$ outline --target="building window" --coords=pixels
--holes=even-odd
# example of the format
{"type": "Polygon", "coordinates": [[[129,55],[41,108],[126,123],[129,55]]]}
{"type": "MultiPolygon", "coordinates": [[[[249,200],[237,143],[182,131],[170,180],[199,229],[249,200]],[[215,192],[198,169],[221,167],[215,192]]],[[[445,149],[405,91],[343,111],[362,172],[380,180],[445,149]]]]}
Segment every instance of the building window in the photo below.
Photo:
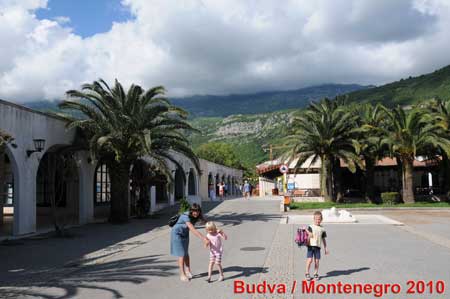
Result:
{"type": "Polygon", "coordinates": [[[111,186],[110,182],[109,171],[106,165],[107,164],[101,164],[101,165],[97,167],[95,178],[94,191],[94,196],[95,204],[102,204],[109,203],[111,198],[111,186]]]}
{"type": "Polygon", "coordinates": [[[5,205],[8,206],[13,206],[14,189],[13,188],[14,186],[12,182],[6,184],[7,188],[6,200],[5,205]]]}

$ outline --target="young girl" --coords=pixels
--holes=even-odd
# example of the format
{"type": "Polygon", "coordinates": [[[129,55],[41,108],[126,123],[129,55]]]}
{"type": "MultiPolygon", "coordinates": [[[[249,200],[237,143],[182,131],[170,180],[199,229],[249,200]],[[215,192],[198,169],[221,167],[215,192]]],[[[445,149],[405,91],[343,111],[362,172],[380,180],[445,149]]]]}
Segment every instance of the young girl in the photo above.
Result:
{"type": "Polygon", "coordinates": [[[227,240],[227,236],[222,230],[218,230],[214,222],[206,222],[206,229],[207,233],[206,237],[209,241],[210,255],[210,260],[208,270],[208,277],[207,281],[211,283],[211,275],[215,263],[219,270],[220,275],[218,281],[224,280],[223,270],[221,265],[221,261],[223,252],[222,240],[227,240]]]}

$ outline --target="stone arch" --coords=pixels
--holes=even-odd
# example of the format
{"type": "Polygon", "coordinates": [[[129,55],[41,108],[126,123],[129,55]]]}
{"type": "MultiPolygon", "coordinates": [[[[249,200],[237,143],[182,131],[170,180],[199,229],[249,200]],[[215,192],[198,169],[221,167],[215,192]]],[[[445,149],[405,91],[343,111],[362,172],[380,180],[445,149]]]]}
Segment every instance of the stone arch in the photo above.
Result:
{"type": "Polygon", "coordinates": [[[137,159],[131,167],[132,169],[130,175],[130,215],[134,216],[139,214],[138,207],[140,200],[144,206],[145,212],[148,213],[150,209],[150,191],[149,187],[152,175],[149,164],[145,161],[141,159],[137,159]]]}
{"type": "Polygon", "coordinates": [[[197,180],[193,169],[192,167],[189,172],[188,179],[188,195],[197,195],[196,185],[197,180]]]}
{"type": "Polygon", "coordinates": [[[0,151],[0,202],[1,200],[0,209],[0,235],[14,235],[18,230],[18,222],[19,218],[17,217],[19,194],[19,178],[20,180],[18,165],[14,152],[8,147],[11,145],[5,145],[0,151]]]}
{"type": "Polygon", "coordinates": [[[56,145],[49,148],[42,156],[39,162],[36,175],[36,221],[38,228],[51,226],[56,219],[56,223],[61,226],[65,226],[69,224],[78,224],[79,220],[79,206],[80,202],[79,185],[79,171],[74,153],[69,146],[60,145],[56,145]],[[57,213],[53,214],[54,210],[57,213]]]}
{"type": "Polygon", "coordinates": [[[210,172],[209,171],[208,178],[208,198],[213,199],[215,198],[215,194],[214,179],[213,174],[210,172]]]}
{"type": "Polygon", "coordinates": [[[175,200],[177,201],[184,197],[185,197],[185,190],[186,178],[184,172],[184,171],[181,167],[177,167],[176,171],[175,172],[175,200]]]}
{"type": "Polygon", "coordinates": [[[220,178],[218,172],[215,177],[215,193],[217,198],[219,195],[219,186],[218,186],[220,182],[220,178]]]}

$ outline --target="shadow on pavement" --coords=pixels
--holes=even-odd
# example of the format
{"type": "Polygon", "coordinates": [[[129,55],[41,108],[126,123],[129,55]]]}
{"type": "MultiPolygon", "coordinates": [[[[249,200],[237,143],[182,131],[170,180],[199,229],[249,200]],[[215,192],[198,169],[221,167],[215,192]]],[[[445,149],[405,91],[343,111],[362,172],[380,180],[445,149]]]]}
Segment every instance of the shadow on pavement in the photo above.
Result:
{"type": "MultiPolygon", "coordinates": [[[[227,267],[223,268],[224,276],[225,276],[225,280],[233,279],[241,277],[249,277],[257,274],[266,273],[269,271],[266,267],[251,267],[233,266],[229,266],[231,267],[227,267]],[[238,272],[238,273],[232,276],[227,276],[227,272],[238,272]]],[[[198,278],[207,277],[208,272],[204,272],[198,274],[194,276],[194,278],[198,278]]],[[[214,275],[218,274],[218,270],[214,270],[212,274],[214,275]]]]}
{"type": "Polygon", "coordinates": [[[35,297],[52,299],[75,298],[84,289],[103,291],[109,294],[113,298],[122,298],[123,296],[118,290],[108,287],[106,283],[112,283],[123,282],[137,284],[145,283],[152,276],[158,276],[165,277],[174,275],[172,271],[178,268],[176,264],[171,260],[166,260],[160,255],[151,255],[138,258],[121,259],[117,261],[106,262],[101,264],[95,265],[84,266],[70,273],[69,275],[57,278],[50,278],[44,275],[37,277],[31,282],[24,282],[18,283],[13,287],[6,289],[0,289],[0,298],[12,298],[35,297]],[[53,288],[47,291],[40,288],[53,288]],[[31,290],[30,287],[36,287],[31,290]]]}
{"type": "Polygon", "coordinates": [[[224,213],[223,212],[219,215],[211,214],[213,215],[207,215],[207,220],[212,220],[216,222],[219,222],[226,226],[234,226],[239,225],[246,221],[259,221],[268,222],[280,218],[280,214],[248,213],[236,213],[234,212],[224,213]]]}
{"type": "Polygon", "coordinates": [[[365,271],[371,269],[368,267],[362,267],[362,268],[343,270],[336,270],[328,272],[327,273],[324,277],[335,277],[339,276],[348,275],[358,272],[365,271]]]}
{"type": "MultiPolygon", "coordinates": [[[[7,287],[26,282],[31,282],[37,279],[41,281],[51,273],[66,270],[71,267],[76,267],[80,264],[89,261],[85,256],[107,248],[107,252],[92,259],[104,258],[125,247],[142,245],[141,241],[126,241],[132,238],[167,225],[169,218],[177,213],[179,206],[175,205],[157,212],[155,215],[142,219],[132,219],[127,223],[123,224],[97,223],[89,224],[68,229],[68,233],[74,237],[68,238],[57,238],[51,233],[13,241],[9,241],[0,243],[0,256],[5,257],[0,264],[0,278],[1,286],[7,287]]],[[[203,207],[205,214],[223,202],[206,202],[203,207]]]]}

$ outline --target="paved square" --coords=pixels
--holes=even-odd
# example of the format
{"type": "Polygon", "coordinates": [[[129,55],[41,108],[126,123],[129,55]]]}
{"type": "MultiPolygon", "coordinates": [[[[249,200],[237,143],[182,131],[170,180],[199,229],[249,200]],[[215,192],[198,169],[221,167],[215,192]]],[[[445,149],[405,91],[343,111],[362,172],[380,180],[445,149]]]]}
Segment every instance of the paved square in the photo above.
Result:
{"type": "MultiPolygon", "coordinates": [[[[212,298],[376,298],[372,295],[309,295],[302,294],[306,249],[297,247],[293,240],[297,224],[279,224],[283,216],[279,211],[279,201],[254,199],[250,200],[236,199],[218,203],[205,203],[208,218],[214,220],[227,232],[229,239],[225,244],[223,263],[226,280],[221,282],[206,283],[206,276],[208,261],[208,251],[195,236],[191,235],[190,252],[194,277],[188,284],[179,281],[176,259],[169,255],[169,228],[165,224],[172,211],[158,219],[134,220],[129,224],[121,226],[101,225],[85,226],[75,230],[75,237],[71,239],[24,240],[15,246],[0,246],[0,255],[8,258],[0,266],[0,298],[212,298]],[[241,280],[248,286],[262,289],[264,281],[269,284],[286,284],[287,294],[270,294],[266,283],[266,294],[235,294],[233,287],[236,280],[241,280]],[[295,280],[297,284],[295,294],[290,294],[295,280]]],[[[326,224],[330,255],[323,255],[319,272],[323,278],[317,282],[325,285],[338,283],[363,284],[397,283],[402,286],[401,294],[385,294],[380,298],[450,298],[449,290],[444,295],[432,294],[406,295],[407,280],[442,281],[450,288],[450,247],[445,246],[449,238],[448,218],[446,212],[389,211],[359,212],[361,214],[382,214],[397,221],[404,222],[405,226],[385,225],[326,224]]],[[[311,212],[300,212],[306,216],[311,212]]]]}

